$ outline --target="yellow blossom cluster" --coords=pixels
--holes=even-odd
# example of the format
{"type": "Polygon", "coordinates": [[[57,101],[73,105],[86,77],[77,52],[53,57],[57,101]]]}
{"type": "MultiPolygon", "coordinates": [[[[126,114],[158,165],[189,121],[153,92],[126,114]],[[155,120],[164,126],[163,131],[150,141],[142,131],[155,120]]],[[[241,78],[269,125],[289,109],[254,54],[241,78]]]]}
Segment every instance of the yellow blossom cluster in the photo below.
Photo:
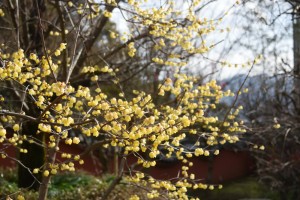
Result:
{"type": "Polygon", "coordinates": [[[273,127],[277,129],[279,129],[281,127],[280,124],[277,123],[276,125],[275,123],[273,127]]]}
{"type": "Polygon", "coordinates": [[[234,68],[241,67],[250,67],[254,65],[255,64],[259,63],[262,59],[263,58],[262,55],[259,55],[255,57],[254,60],[250,61],[250,60],[244,63],[234,63],[227,61],[225,61],[223,60],[218,63],[223,67],[236,67],[234,68]]]}
{"type": "Polygon", "coordinates": [[[105,10],[103,14],[105,17],[110,18],[112,17],[112,13],[106,10],[105,10]]]}
{"type": "MultiPolygon", "coordinates": [[[[75,163],[84,164],[84,160],[78,155],[62,152],[59,147],[59,142],[69,145],[79,145],[83,138],[90,138],[103,141],[103,148],[116,147],[120,157],[135,156],[139,167],[146,168],[155,167],[161,158],[176,157],[182,164],[178,177],[171,181],[163,180],[157,180],[139,171],[131,174],[126,175],[126,180],[152,187],[147,194],[148,199],[157,198],[162,191],[170,199],[188,199],[187,191],[191,189],[213,189],[222,186],[204,184],[196,174],[190,172],[193,165],[192,158],[202,156],[213,156],[219,154],[218,147],[226,143],[235,143],[239,141],[239,134],[245,132],[243,122],[237,119],[238,114],[242,107],[232,108],[228,115],[221,119],[215,112],[220,106],[220,102],[223,97],[234,96],[231,91],[222,91],[220,86],[213,80],[200,85],[197,78],[176,72],[171,77],[161,81],[158,87],[158,93],[153,96],[142,91],[134,91],[129,95],[122,93],[113,97],[108,94],[103,86],[99,84],[100,75],[113,76],[117,75],[117,70],[112,68],[110,63],[103,59],[101,64],[94,62],[85,62],[86,66],[79,66],[74,76],[83,77],[88,77],[94,82],[92,87],[76,86],[70,77],[61,79],[62,72],[67,76],[73,72],[71,58],[67,56],[65,66],[61,66],[63,62],[59,60],[71,49],[77,50],[77,46],[69,47],[64,41],[50,50],[46,49],[46,55],[39,56],[35,53],[25,52],[21,48],[12,54],[1,50],[0,57],[5,60],[5,66],[0,68],[0,81],[12,81],[20,86],[21,93],[30,99],[38,111],[35,116],[19,112],[13,109],[9,111],[1,108],[1,123],[11,127],[14,133],[9,138],[4,125],[0,125],[0,143],[7,143],[17,147],[25,141],[36,143],[32,138],[21,134],[21,124],[24,120],[36,123],[38,128],[37,134],[43,134],[47,140],[38,143],[49,150],[60,154],[65,161],[61,162],[46,163],[42,168],[36,168],[32,170],[33,174],[41,173],[46,177],[54,175],[60,171],[75,171],[75,163]],[[182,142],[190,137],[195,138],[192,143],[193,148],[189,148],[182,142]],[[80,131],[81,136],[72,134],[73,130],[80,131]],[[159,105],[154,97],[165,102],[159,105]]],[[[134,58],[141,43],[134,41],[138,33],[144,33],[153,44],[153,51],[159,53],[149,59],[152,64],[170,66],[176,69],[186,65],[185,58],[190,55],[207,53],[214,45],[204,40],[206,35],[216,31],[221,19],[210,20],[194,13],[200,0],[192,0],[185,12],[177,11],[176,6],[176,1],[165,1],[160,7],[143,6],[146,0],[128,0],[126,7],[122,8],[123,4],[117,6],[117,0],[103,0],[101,1],[89,1],[85,4],[69,1],[62,2],[64,9],[75,11],[72,15],[79,14],[82,22],[98,19],[101,23],[114,15],[113,8],[118,8],[124,11],[130,11],[131,20],[135,25],[130,32],[120,35],[112,30],[108,31],[110,39],[120,40],[121,46],[116,51],[123,48],[127,51],[126,57],[134,58]],[[195,42],[195,38],[202,39],[195,42]]],[[[51,31],[50,35],[58,39],[69,32],[63,29],[51,31]]],[[[20,153],[32,153],[27,149],[19,148],[20,153]]],[[[77,34],[84,38],[89,31],[77,34]]],[[[131,200],[140,198],[136,195],[132,195],[131,200]]],[[[70,54],[76,57],[78,52],[73,52],[70,54]]],[[[5,15],[0,8],[0,16],[5,15]]],[[[280,124],[276,124],[274,128],[279,128],[280,124]]],[[[1,152],[1,157],[7,156],[1,152]]],[[[258,149],[265,149],[261,145],[258,149]]]]}
{"type": "Polygon", "coordinates": [[[5,15],[4,11],[0,8],[0,17],[6,16],[5,15]]]}
{"type": "MultiPolygon", "coordinates": [[[[215,30],[219,22],[218,20],[214,21],[207,20],[206,17],[202,19],[193,12],[194,8],[199,4],[195,3],[190,6],[188,14],[185,17],[185,22],[173,20],[171,16],[183,16],[185,13],[179,13],[175,8],[174,4],[177,4],[173,1],[168,1],[166,7],[147,9],[141,9],[140,2],[135,2],[132,6],[137,14],[137,16],[141,16],[144,26],[148,26],[150,31],[148,32],[153,36],[159,38],[156,43],[154,47],[155,50],[161,50],[163,51],[168,48],[173,47],[181,48],[185,52],[192,54],[198,53],[203,54],[210,50],[211,45],[207,44],[204,40],[198,45],[194,45],[193,38],[201,36],[201,37],[215,30]],[[179,23],[185,23],[185,27],[178,26],[179,23]]],[[[168,60],[170,59],[170,66],[174,66],[177,61],[171,61],[175,59],[170,56],[168,60]]],[[[156,58],[154,62],[162,63],[161,58],[156,58]]]]}
{"type": "MultiPolygon", "coordinates": [[[[222,91],[214,80],[202,85],[195,85],[197,78],[183,74],[175,74],[173,79],[167,78],[159,87],[159,95],[164,96],[167,92],[173,96],[170,104],[162,105],[155,105],[151,96],[144,92],[134,91],[135,96],[131,99],[109,97],[99,88],[92,90],[87,87],[80,86],[76,89],[67,83],[58,81],[51,82],[46,81],[52,74],[44,72],[53,67],[47,62],[45,57],[39,58],[33,53],[28,60],[21,49],[12,55],[12,59],[5,68],[1,68],[1,80],[12,79],[20,84],[31,83],[28,92],[33,98],[43,114],[42,116],[37,116],[40,120],[38,126],[40,134],[47,134],[49,138],[48,147],[58,151],[57,140],[63,140],[67,145],[80,144],[80,139],[69,134],[69,130],[78,127],[86,137],[104,137],[108,140],[105,145],[117,146],[124,149],[123,156],[134,153],[138,158],[138,164],[146,168],[155,166],[158,158],[162,155],[162,149],[166,150],[168,157],[175,155],[184,165],[181,174],[186,181],[180,180],[176,183],[166,182],[153,182],[153,190],[148,195],[150,199],[158,196],[156,188],[169,190],[168,194],[170,198],[186,198],[187,188],[200,188],[207,187],[196,181],[192,184],[189,180],[197,180],[196,175],[188,172],[192,163],[188,160],[195,156],[208,156],[212,154],[218,155],[219,150],[210,150],[209,146],[215,146],[228,142],[233,143],[238,141],[237,133],[245,132],[240,121],[235,120],[236,116],[241,108],[237,108],[225,121],[220,121],[217,116],[207,114],[215,109],[223,97],[233,95],[230,91],[222,91]],[[207,142],[203,145],[198,141],[194,141],[194,149],[185,149],[181,142],[189,135],[198,135],[198,138],[205,138],[207,142]],[[61,99],[57,102],[51,103],[53,97],[61,99]],[[38,63],[40,68],[34,67],[38,63]]],[[[74,163],[70,161],[69,163],[55,163],[43,171],[44,176],[56,174],[58,170],[64,170],[75,171],[74,163]]],[[[9,139],[14,146],[27,139],[16,134],[9,139]]],[[[62,154],[62,156],[82,164],[83,162],[78,155],[62,154]]],[[[5,128],[0,127],[1,142],[7,141],[5,128]]],[[[96,67],[85,67],[82,72],[86,73],[95,71],[96,67]]],[[[104,72],[110,72],[109,67],[104,67],[97,70],[104,72]]],[[[15,132],[19,132],[20,126],[16,123],[13,128],[15,132]]],[[[31,153],[22,148],[21,153],[31,153]]],[[[67,48],[63,43],[59,49],[67,48]]],[[[140,175],[138,179],[143,179],[140,175]]]]}
{"type": "Polygon", "coordinates": [[[105,0],[105,3],[110,5],[115,6],[117,5],[116,0],[105,0]]]}
{"type": "MultiPolygon", "coordinates": [[[[71,1],[65,2],[66,9],[72,11],[76,9],[77,13],[87,20],[98,20],[100,17],[111,18],[115,13],[113,9],[119,9],[123,12],[127,11],[132,18],[128,21],[136,25],[127,33],[124,34],[129,37],[120,36],[113,30],[109,30],[111,39],[120,39],[120,41],[125,42],[141,33],[145,32],[146,29],[154,43],[153,48],[154,51],[160,51],[167,55],[163,57],[155,57],[154,62],[167,65],[168,66],[183,66],[187,64],[182,61],[182,55],[193,54],[204,54],[213,48],[214,44],[205,40],[205,36],[216,31],[223,18],[221,17],[217,19],[208,19],[195,12],[200,6],[201,1],[192,0],[190,4],[188,2],[186,11],[178,10],[178,2],[173,0],[162,3],[161,6],[155,4],[150,6],[148,5],[146,0],[130,0],[123,4],[121,4],[115,0],[102,0],[98,1],[87,1],[87,3],[76,3],[71,1]],[[174,52],[170,53],[170,49],[176,49],[175,53],[179,51],[181,55],[173,56],[174,52]],[[201,38],[201,42],[195,42],[195,38],[201,38]]],[[[135,53],[134,43],[130,41],[126,45],[128,48],[128,56],[133,57],[135,53]]],[[[62,34],[58,31],[52,31],[49,35],[59,36],[62,34]]],[[[60,55],[61,50],[57,49],[54,53],[57,57],[60,55]]],[[[180,3],[185,4],[184,0],[180,3]]]]}
{"type": "Polygon", "coordinates": [[[64,49],[66,49],[66,45],[68,44],[64,43],[61,43],[58,49],[56,49],[54,53],[56,55],[54,56],[59,56],[64,49]]]}
{"type": "Polygon", "coordinates": [[[135,55],[136,51],[135,46],[134,48],[134,43],[132,42],[128,44],[128,54],[131,58],[132,57],[135,55]]]}
{"type": "Polygon", "coordinates": [[[110,34],[110,38],[114,39],[119,35],[113,31],[111,31],[110,34]]]}

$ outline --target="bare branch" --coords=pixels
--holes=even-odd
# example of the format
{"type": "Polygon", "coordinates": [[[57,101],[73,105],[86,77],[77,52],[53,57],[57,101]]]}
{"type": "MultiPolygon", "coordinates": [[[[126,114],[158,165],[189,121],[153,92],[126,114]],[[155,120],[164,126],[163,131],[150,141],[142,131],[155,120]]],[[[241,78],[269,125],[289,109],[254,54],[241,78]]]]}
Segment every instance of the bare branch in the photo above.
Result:
{"type": "MultiPolygon", "coordinates": [[[[95,28],[90,35],[92,37],[84,43],[85,51],[81,51],[79,57],[79,58],[75,64],[74,62],[74,66],[82,66],[86,59],[88,54],[96,41],[99,35],[100,35],[108,21],[109,21],[109,18],[108,18],[103,15],[102,15],[95,28]]],[[[105,10],[109,11],[107,12],[112,12],[115,8],[115,7],[110,5],[106,5],[105,10]]],[[[117,5],[120,1],[121,0],[116,0],[117,5]]],[[[69,74],[71,73],[69,70],[69,74]]]]}
{"type": "MultiPolygon", "coordinates": [[[[55,7],[58,13],[58,15],[60,23],[61,35],[62,41],[63,43],[67,43],[65,29],[65,19],[63,14],[61,10],[61,8],[60,1],[55,1],[55,7]]],[[[67,75],[67,56],[68,58],[67,52],[69,51],[64,50],[62,53],[62,79],[66,79],[67,75]]]]}
{"type": "Polygon", "coordinates": [[[18,118],[26,119],[32,121],[37,122],[37,118],[32,117],[24,114],[19,113],[11,112],[7,110],[0,110],[0,115],[3,115],[14,116],[18,118]]]}

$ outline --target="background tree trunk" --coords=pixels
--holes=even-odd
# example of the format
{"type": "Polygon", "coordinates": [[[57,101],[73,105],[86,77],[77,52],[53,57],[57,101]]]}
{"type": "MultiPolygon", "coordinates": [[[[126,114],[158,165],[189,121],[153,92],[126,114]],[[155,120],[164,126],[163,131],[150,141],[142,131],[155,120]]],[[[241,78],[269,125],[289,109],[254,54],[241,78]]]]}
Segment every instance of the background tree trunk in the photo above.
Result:
{"type": "Polygon", "coordinates": [[[293,36],[294,50],[293,48],[294,56],[294,99],[296,108],[296,112],[299,117],[300,113],[300,20],[298,16],[294,16],[293,23],[293,36]]]}
{"type": "MultiPolygon", "coordinates": [[[[28,153],[20,153],[19,155],[19,159],[21,163],[18,167],[18,186],[24,188],[28,188],[36,190],[38,190],[40,186],[41,178],[41,174],[34,174],[34,175],[31,173],[34,168],[41,168],[42,165],[43,167],[44,161],[44,148],[41,146],[37,144],[33,143],[29,143],[28,141],[24,141],[22,145],[21,144],[21,148],[26,149],[27,149],[28,153]],[[23,167],[25,166],[29,168],[27,168],[23,167]]],[[[33,137],[37,140],[39,141],[43,141],[43,137],[42,133],[38,135],[36,134],[38,129],[38,124],[33,122],[27,122],[23,124],[22,131],[23,129],[22,134],[33,137]]]]}
{"type": "MultiPolygon", "coordinates": [[[[22,134],[28,136],[41,144],[32,143],[25,141],[21,144],[21,148],[26,149],[29,153],[26,154],[22,153],[19,154],[19,159],[20,163],[18,167],[18,186],[22,188],[27,188],[37,190],[39,189],[42,176],[41,174],[35,174],[33,177],[32,170],[35,168],[40,168],[44,165],[45,161],[44,137],[43,133],[37,134],[38,128],[38,122],[25,122],[22,126],[22,134]]],[[[21,47],[24,49],[31,49],[31,51],[36,52],[39,56],[43,55],[43,42],[42,25],[38,19],[41,19],[43,14],[45,11],[45,4],[44,0],[31,0],[30,20],[26,21],[28,25],[30,43],[30,47],[26,46],[21,47]]],[[[27,98],[29,108],[26,112],[26,114],[33,117],[37,117],[40,113],[39,110],[32,99],[28,95],[27,98]]],[[[23,21],[26,19],[22,19],[23,21]]]]}

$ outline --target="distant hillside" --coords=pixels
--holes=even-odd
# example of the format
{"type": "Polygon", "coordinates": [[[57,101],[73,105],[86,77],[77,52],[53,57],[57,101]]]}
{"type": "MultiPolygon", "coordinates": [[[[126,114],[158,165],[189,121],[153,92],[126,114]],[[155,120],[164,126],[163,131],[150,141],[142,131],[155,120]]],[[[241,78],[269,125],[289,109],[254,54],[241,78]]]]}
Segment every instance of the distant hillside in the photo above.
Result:
{"type": "MultiPolygon", "coordinates": [[[[240,95],[235,105],[242,105],[244,108],[244,114],[240,116],[248,121],[256,120],[260,121],[266,119],[266,117],[278,116],[278,113],[288,112],[292,112],[293,108],[293,102],[291,96],[293,89],[293,81],[292,77],[282,76],[270,76],[264,74],[260,75],[248,77],[243,87],[249,89],[248,93],[244,93],[240,95]]],[[[229,89],[236,94],[239,89],[244,81],[247,75],[237,75],[232,78],[219,81],[225,91],[229,89]]],[[[230,106],[233,102],[234,98],[226,98],[222,101],[230,106]]]]}

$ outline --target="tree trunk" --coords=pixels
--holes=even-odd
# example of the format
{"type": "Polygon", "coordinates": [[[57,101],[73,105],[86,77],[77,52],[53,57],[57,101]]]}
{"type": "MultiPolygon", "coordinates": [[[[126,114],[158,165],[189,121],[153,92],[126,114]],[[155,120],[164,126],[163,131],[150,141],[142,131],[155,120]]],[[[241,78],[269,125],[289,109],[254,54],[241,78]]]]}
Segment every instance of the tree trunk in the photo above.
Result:
{"type": "MultiPolygon", "coordinates": [[[[18,186],[22,188],[27,188],[31,189],[38,190],[40,185],[41,179],[41,174],[34,174],[33,176],[32,172],[34,168],[40,168],[44,163],[44,148],[38,144],[32,143],[27,142],[29,141],[25,141],[21,144],[21,148],[26,149],[27,149],[28,153],[20,153],[19,156],[20,163],[18,167],[18,186]]],[[[35,140],[43,142],[43,137],[42,133],[38,135],[36,134],[38,129],[38,127],[37,123],[31,122],[27,122],[23,124],[22,130],[22,134],[28,136],[26,137],[31,137],[35,140]]]]}
{"type": "MultiPolygon", "coordinates": [[[[37,134],[38,128],[38,123],[34,122],[24,122],[22,126],[22,135],[26,135],[28,139],[32,139],[41,144],[32,143],[25,141],[21,144],[21,148],[27,149],[28,153],[27,154],[21,153],[19,155],[19,159],[20,163],[18,167],[18,186],[22,188],[32,189],[37,190],[39,189],[42,176],[41,174],[37,174],[33,175],[31,171],[35,168],[39,168],[45,164],[45,160],[44,138],[43,133],[37,134]]],[[[42,18],[42,15],[45,11],[45,4],[44,0],[31,0],[32,7],[30,10],[30,20],[22,19],[23,23],[28,23],[28,28],[30,44],[30,47],[26,46],[21,47],[24,49],[28,49],[32,52],[36,52],[39,56],[43,55],[43,51],[42,32],[43,30],[39,19],[42,18]]],[[[31,98],[32,97],[27,96],[27,100],[29,108],[26,112],[26,114],[33,117],[37,117],[40,113],[40,111],[31,98]]],[[[22,30],[26,33],[28,31],[22,30]]],[[[29,88],[30,86],[29,82],[28,84],[29,88]]],[[[26,35],[23,37],[27,37],[26,35]]]]}
{"type": "Polygon", "coordinates": [[[295,110],[297,115],[299,116],[300,114],[300,20],[298,16],[295,16],[293,19],[293,40],[294,50],[293,48],[294,56],[294,92],[295,110]]]}
{"type": "MultiPolygon", "coordinates": [[[[59,143],[59,137],[56,137],[56,141],[55,142],[56,144],[54,148],[48,148],[46,152],[47,152],[47,155],[44,167],[43,166],[43,170],[47,170],[51,171],[51,165],[52,167],[55,162],[57,153],[56,148],[58,147],[59,143]]],[[[47,198],[49,186],[51,178],[51,174],[48,176],[43,176],[41,185],[40,186],[39,191],[39,195],[38,200],[46,200],[47,198]]]]}

